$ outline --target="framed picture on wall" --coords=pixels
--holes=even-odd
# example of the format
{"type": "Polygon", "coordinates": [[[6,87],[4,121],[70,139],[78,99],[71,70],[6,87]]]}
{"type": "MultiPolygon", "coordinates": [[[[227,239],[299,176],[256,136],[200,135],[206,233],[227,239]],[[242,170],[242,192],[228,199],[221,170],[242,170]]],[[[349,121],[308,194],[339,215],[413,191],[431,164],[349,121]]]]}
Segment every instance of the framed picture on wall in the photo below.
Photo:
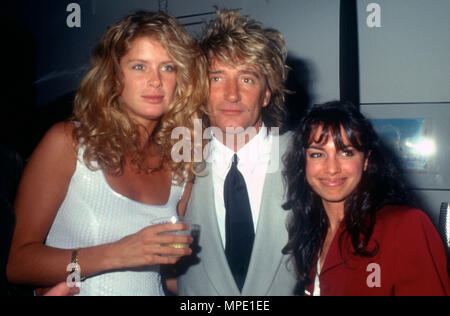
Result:
{"type": "Polygon", "coordinates": [[[403,166],[408,172],[421,173],[433,173],[435,170],[435,151],[436,153],[435,137],[433,134],[433,120],[429,118],[398,118],[394,119],[371,119],[372,123],[376,132],[380,135],[391,150],[396,153],[403,166]]]}
{"type": "Polygon", "coordinates": [[[361,110],[371,121],[376,131],[390,149],[394,152],[406,173],[411,185],[414,189],[427,190],[450,190],[450,104],[372,104],[361,106],[361,110]]]}

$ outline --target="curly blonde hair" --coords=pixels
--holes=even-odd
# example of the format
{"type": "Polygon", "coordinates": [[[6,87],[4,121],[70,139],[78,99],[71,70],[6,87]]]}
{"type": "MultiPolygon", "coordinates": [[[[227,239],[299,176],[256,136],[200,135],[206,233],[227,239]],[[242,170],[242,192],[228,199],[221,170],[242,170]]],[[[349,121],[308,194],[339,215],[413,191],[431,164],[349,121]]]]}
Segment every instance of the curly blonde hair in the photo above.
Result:
{"type": "MultiPolygon", "coordinates": [[[[108,28],[94,51],[91,68],[83,80],[75,97],[73,120],[77,122],[73,135],[76,142],[76,150],[82,145],[85,149],[83,158],[86,165],[93,170],[101,169],[116,176],[122,174],[125,162],[125,155],[131,155],[132,166],[138,171],[150,172],[154,170],[145,165],[144,161],[150,142],[158,145],[162,153],[161,167],[164,162],[170,166],[176,181],[180,183],[187,180],[190,175],[195,174],[196,167],[193,161],[175,162],[171,157],[171,149],[178,140],[171,138],[172,129],[180,126],[188,128],[191,134],[191,139],[195,139],[194,120],[200,117],[207,94],[207,61],[194,38],[188,34],[174,18],[162,12],[151,13],[141,11],[126,17],[108,28]],[[134,40],[140,37],[150,37],[158,39],[176,66],[177,73],[175,97],[168,111],[162,118],[145,146],[141,143],[142,129],[126,112],[121,105],[120,97],[124,88],[120,64],[120,60],[129,50],[134,40]]],[[[195,148],[191,146],[193,156],[195,148]]]]}
{"type": "Polygon", "coordinates": [[[216,7],[217,13],[217,17],[206,24],[203,37],[200,42],[200,45],[207,56],[210,62],[215,58],[232,65],[241,64],[246,64],[254,66],[265,76],[266,82],[271,93],[271,99],[269,105],[262,109],[262,116],[264,123],[267,127],[282,127],[284,123],[286,115],[286,110],[284,104],[285,100],[285,96],[289,91],[285,89],[285,82],[287,78],[289,67],[285,64],[287,56],[287,50],[284,38],[280,32],[274,29],[266,28],[260,23],[252,19],[242,15],[236,10],[218,10],[216,7]]]}

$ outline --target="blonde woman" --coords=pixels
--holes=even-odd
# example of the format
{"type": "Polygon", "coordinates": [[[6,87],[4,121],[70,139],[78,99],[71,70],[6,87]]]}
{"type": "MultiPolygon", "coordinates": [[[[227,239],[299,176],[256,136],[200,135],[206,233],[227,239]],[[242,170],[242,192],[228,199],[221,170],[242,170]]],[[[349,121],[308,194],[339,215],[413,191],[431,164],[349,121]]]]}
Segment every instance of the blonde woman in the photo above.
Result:
{"type": "Polygon", "coordinates": [[[171,150],[177,139],[171,140],[171,131],[178,126],[183,126],[194,132],[193,124],[205,96],[206,62],[194,39],[185,32],[175,19],[163,13],[138,12],[123,19],[108,29],[95,50],[90,70],[82,82],[76,97],[73,121],[57,124],[47,133],[33,154],[23,175],[15,205],[17,220],[7,271],[9,280],[15,283],[31,284],[42,287],[52,286],[68,278],[67,266],[72,263],[78,263],[81,270],[81,295],[164,295],[159,270],[160,264],[174,264],[180,257],[191,254],[190,248],[178,249],[162,246],[174,242],[191,244],[192,238],[172,235],[163,236],[159,233],[188,228],[184,225],[150,225],[155,218],[177,215],[177,206],[186,204],[185,183],[194,172],[194,162],[175,163],[171,158],[171,150]]]}

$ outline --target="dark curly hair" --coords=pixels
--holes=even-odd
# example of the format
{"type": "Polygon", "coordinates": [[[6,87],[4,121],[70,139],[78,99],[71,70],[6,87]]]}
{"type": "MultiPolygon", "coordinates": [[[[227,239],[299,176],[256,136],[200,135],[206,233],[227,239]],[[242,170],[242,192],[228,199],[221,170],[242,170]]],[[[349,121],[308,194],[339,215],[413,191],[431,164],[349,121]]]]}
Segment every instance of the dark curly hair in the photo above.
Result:
{"type": "Polygon", "coordinates": [[[292,209],[293,215],[288,227],[289,235],[288,243],[283,250],[283,254],[291,254],[295,261],[300,287],[309,283],[308,275],[314,263],[314,258],[323,245],[329,225],[328,219],[320,197],[311,188],[306,179],[306,151],[312,142],[314,134],[318,127],[322,130],[319,143],[326,137],[332,137],[337,150],[344,150],[345,146],[341,132],[341,127],[345,131],[345,135],[355,149],[363,153],[368,160],[368,167],[356,189],[345,201],[344,220],[345,230],[339,237],[341,243],[344,236],[348,236],[351,241],[355,254],[367,257],[373,257],[378,251],[377,245],[372,249],[368,249],[368,244],[373,231],[377,212],[386,205],[408,205],[413,206],[413,198],[409,193],[400,171],[386,147],[384,147],[369,121],[360,112],[355,106],[350,103],[336,101],[319,105],[315,105],[307,112],[294,134],[291,146],[284,159],[286,167],[283,174],[287,190],[287,202],[282,206],[287,210],[292,209]]]}

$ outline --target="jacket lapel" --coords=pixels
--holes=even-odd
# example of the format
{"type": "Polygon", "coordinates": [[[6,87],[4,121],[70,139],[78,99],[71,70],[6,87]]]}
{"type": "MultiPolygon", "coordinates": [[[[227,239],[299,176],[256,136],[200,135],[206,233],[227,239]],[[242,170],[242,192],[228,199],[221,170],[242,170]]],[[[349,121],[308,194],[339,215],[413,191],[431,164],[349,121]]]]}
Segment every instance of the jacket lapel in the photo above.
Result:
{"type": "Polygon", "coordinates": [[[211,164],[207,163],[206,171],[209,176],[203,177],[197,177],[196,182],[194,187],[199,190],[198,194],[194,194],[198,200],[195,204],[198,208],[208,206],[208,209],[205,209],[201,212],[196,212],[204,218],[197,219],[202,223],[201,228],[202,232],[200,238],[205,235],[205,239],[201,243],[202,258],[206,258],[202,262],[208,276],[219,295],[226,296],[238,296],[240,292],[236,285],[227,261],[224,250],[219,231],[214,200],[214,193],[212,177],[211,164]]]}
{"type": "Polygon", "coordinates": [[[272,145],[278,150],[272,150],[271,164],[275,161],[279,165],[272,169],[272,172],[266,174],[261,205],[261,210],[258,221],[256,237],[253,249],[247,277],[243,290],[243,295],[262,296],[267,295],[271,285],[277,273],[283,258],[282,250],[286,244],[288,239],[288,233],[286,227],[286,223],[288,212],[282,209],[281,205],[285,199],[285,194],[281,171],[283,167],[281,161],[281,154],[279,149],[286,146],[277,142],[272,145]]]}
{"type": "Polygon", "coordinates": [[[278,198],[270,198],[274,194],[267,193],[274,189],[271,183],[270,178],[269,174],[265,182],[264,197],[262,203],[262,208],[258,224],[257,232],[247,277],[243,290],[243,295],[262,296],[266,295],[281,263],[283,257],[281,252],[287,241],[287,232],[283,232],[284,225],[286,218],[286,212],[281,210],[277,202],[282,201],[278,198]]]}
{"type": "Polygon", "coordinates": [[[345,235],[343,238],[342,251],[341,250],[340,238],[344,230],[343,225],[341,225],[335,235],[331,245],[320,273],[322,275],[340,265],[344,264],[348,259],[342,252],[346,249],[347,245],[347,240],[345,235]]]}

